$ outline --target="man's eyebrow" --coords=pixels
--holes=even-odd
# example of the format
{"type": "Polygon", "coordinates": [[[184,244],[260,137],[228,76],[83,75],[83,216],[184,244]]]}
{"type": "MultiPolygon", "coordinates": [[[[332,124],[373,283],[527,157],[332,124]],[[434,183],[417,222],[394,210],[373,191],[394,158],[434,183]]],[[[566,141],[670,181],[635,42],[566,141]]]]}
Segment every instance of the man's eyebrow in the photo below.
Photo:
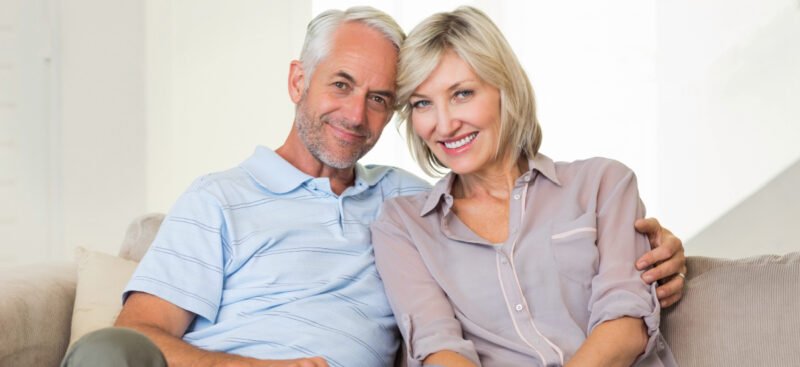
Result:
{"type": "Polygon", "coordinates": [[[335,75],[344,79],[345,79],[352,84],[354,84],[356,83],[355,78],[346,72],[344,71],[338,71],[335,75]]]}
{"type": "Polygon", "coordinates": [[[395,93],[391,91],[386,91],[381,90],[377,91],[373,91],[372,93],[380,95],[388,99],[394,100],[395,96],[395,93]]]}
{"type": "MultiPolygon", "coordinates": [[[[338,71],[335,75],[342,78],[346,80],[352,84],[356,84],[356,81],[354,77],[348,73],[344,71],[338,71]]],[[[396,94],[390,90],[378,90],[376,91],[372,91],[369,93],[377,94],[387,98],[394,99],[396,94]]]]}

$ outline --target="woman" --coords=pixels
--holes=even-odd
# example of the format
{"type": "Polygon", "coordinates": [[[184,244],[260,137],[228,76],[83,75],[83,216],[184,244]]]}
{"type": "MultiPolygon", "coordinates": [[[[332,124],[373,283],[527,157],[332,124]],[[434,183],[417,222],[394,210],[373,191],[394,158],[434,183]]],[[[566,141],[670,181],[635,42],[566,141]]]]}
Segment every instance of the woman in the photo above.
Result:
{"type": "Polygon", "coordinates": [[[429,174],[447,168],[451,170],[429,193],[388,201],[372,228],[377,264],[413,363],[440,366],[627,365],[669,366],[675,363],[658,330],[660,309],[652,287],[645,285],[632,264],[650,248],[644,235],[637,234],[629,224],[644,215],[633,172],[618,162],[600,158],[558,164],[538,151],[541,139],[530,82],[501,33],[486,15],[474,8],[462,7],[451,13],[436,14],[423,21],[409,35],[401,51],[398,75],[398,99],[403,105],[401,113],[407,124],[412,154],[429,174]]]}

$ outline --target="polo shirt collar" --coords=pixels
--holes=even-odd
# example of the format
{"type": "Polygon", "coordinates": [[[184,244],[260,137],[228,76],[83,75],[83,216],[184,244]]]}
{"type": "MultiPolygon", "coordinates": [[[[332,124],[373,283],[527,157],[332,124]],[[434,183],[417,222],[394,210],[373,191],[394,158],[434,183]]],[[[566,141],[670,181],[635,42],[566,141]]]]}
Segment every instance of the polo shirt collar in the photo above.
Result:
{"type": "Polygon", "coordinates": [[[357,185],[362,183],[369,187],[374,186],[384,178],[392,168],[387,166],[375,166],[369,165],[365,167],[358,163],[356,163],[355,168],[355,181],[357,185]]]}
{"type": "MultiPolygon", "coordinates": [[[[262,146],[258,146],[252,156],[243,162],[240,166],[245,171],[262,186],[271,192],[278,194],[283,194],[292,191],[307,182],[314,179],[314,177],[302,172],[271,149],[262,146]]],[[[355,180],[356,184],[362,183],[369,187],[373,186],[382,180],[391,169],[383,166],[373,167],[365,167],[356,162],[355,171],[355,180]]]]}
{"type": "MultiPolygon", "coordinates": [[[[450,200],[452,205],[452,197],[450,194],[455,175],[451,172],[437,182],[430,192],[428,197],[421,210],[420,216],[425,216],[438,206],[442,200],[450,200]]],[[[558,178],[553,160],[541,153],[537,153],[535,157],[528,161],[529,172],[533,173],[537,171],[549,180],[559,186],[562,186],[558,178]]]]}
{"type": "Polygon", "coordinates": [[[305,182],[313,179],[313,177],[301,171],[292,165],[272,150],[262,146],[258,146],[252,156],[243,162],[240,167],[250,174],[250,176],[262,186],[271,192],[281,194],[289,192],[297,188],[305,182]]]}

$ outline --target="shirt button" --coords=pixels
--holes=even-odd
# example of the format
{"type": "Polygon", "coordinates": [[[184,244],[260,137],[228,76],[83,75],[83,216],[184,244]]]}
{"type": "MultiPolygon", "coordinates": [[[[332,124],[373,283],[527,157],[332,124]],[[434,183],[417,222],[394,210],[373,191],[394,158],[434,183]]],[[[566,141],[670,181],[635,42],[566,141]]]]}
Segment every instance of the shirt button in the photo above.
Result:
{"type": "Polygon", "coordinates": [[[505,265],[509,263],[508,262],[506,259],[503,259],[502,258],[501,263],[505,265]]]}
{"type": "Polygon", "coordinates": [[[526,182],[530,181],[530,174],[526,174],[523,179],[524,179],[525,183],[526,182]]]}
{"type": "Polygon", "coordinates": [[[520,199],[520,195],[519,194],[515,194],[514,197],[515,200],[519,200],[520,199]]]}
{"type": "Polygon", "coordinates": [[[518,303],[515,307],[516,311],[522,311],[523,309],[523,305],[519,304],[518,303]]]}

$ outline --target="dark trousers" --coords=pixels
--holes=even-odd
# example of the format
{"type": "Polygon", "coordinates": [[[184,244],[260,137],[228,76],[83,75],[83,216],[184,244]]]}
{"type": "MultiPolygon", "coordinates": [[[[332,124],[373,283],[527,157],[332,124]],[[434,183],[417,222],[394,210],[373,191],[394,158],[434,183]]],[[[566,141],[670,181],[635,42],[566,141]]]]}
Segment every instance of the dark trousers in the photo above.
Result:
{"type": "Polygon", "coordinates": [[[72,346],[62,361],[61,367],[82,367],[109,366],[132,367],[167,367],[167,364],[161,352],[153,342],[142,334],[130,329],[120,328],[105,328],[85,335],[72,346]]]}

